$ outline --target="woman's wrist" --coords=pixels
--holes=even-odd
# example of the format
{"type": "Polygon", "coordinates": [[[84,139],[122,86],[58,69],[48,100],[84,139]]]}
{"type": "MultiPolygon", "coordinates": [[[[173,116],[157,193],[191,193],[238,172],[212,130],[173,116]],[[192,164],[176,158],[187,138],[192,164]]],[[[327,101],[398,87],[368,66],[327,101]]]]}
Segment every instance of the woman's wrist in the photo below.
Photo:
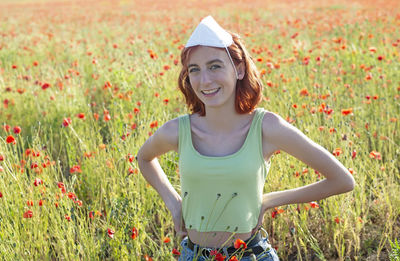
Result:
{"type": "Polygon", "coordinates": [[[179,211],[181,208],[182,201],[180,197],[178,198],[174,198],[167,201],[165,203],[170,212],[171,212],[172,216],[177,215],[179,211]]]}

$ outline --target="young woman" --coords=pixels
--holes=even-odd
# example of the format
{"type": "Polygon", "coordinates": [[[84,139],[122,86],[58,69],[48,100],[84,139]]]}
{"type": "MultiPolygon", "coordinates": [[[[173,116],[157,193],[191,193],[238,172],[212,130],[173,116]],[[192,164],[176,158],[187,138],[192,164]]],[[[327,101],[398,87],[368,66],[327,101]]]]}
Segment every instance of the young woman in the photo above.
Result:
{"type": "Polygon", "coordinates": [[[353,178],[345,167],[330,153],[307,137],[303,133],[276,114],[256,107],[262,97],[262,86],[254,63],[237,35],[225,31],[209,16],[202,21],[193,33],[181,54],[182,68],[179,78],[179,87],[183,93],[191,113],[168,121],[151,136],[140,149],[137,156],[140,169],[144,177],[158,192],[171,212],[177,235],[183,237],[180,260],[204,260],[214,257],[221,260],[235,256],[244,260],[278,260],[275,250],[269,245],[267,233],[261,228],[264,214],[270,208],[296,203],[305,203],[322,199],[333,195],[350,191],[354,188],[355,183],[353,178]],[[287,152],[324,175],[324,180],[299,188],[262,194],[269,167],[269,159],[277,149],[287,152]],[[171,150],[178,152],[181,183],[181,194],[177,193],[170,183],[158,162],[157,157],[171,150]]]}

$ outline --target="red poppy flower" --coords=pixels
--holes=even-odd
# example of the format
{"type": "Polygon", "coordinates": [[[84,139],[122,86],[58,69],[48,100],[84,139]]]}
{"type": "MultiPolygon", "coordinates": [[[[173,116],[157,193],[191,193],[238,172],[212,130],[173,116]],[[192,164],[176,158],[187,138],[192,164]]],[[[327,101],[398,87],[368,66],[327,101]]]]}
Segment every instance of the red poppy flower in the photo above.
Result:
{"type": "Polygon", "coordinates": [[[43,206],[43,200],[39,200],[38,204],[39,206],[43,206]]]}
{"type": "Polygon", "coordinates": [[[158,122],[156,121],[154,121],[150,123],[150,128],[154,128],[158,126],[158,122]]]}
{"type": "Polygon", "coordinates": [[[11,128],[8,124],[4,124],[3,127],[3,128],[5,132],[9,132],[10,128],[11,128]]]}
{"type": "Polygon", "coordinates": [[[70,172],[71,174],[76,172],[81,173],[82,171],[80,165],[74,165],[71,169],[70,167],[70,172]]]}
{"type": "Polygon", "coordinates": [[[0,191],[0,198],[4,197],[3,196],[3,195],[0,191]]]}
{"type": "Polygon", "coordinates": [[[309,203],[312,208],[319,208],[319,204],[318,203],[313,201],[314,202],[311,202],[309,203]]]}
{"type": "Polygon", "coordinates": [[[178,255],[178,256],[182,254],[177,250],[178,249],[173,248],[172,253],[174,255],[178,255]]]}
{"type": "Polygon", "coordinates": [[[302,88],[304,89],[300,90],[300,96],[308,96],[309,94],[308,90],[306,88],[302,88]]]}
{"type": "Polygon", "coordinates": [[[170,242],[170,238],[169,237],[165,237],[163,240],[163,243],[169,243],[170,242]]]}
{"type": "Polygon", "coordinates": [[[112,86],[112,84],[108,81],[106,82],[105,83],[103,89],[111,88],[112,86]]]}
{"type": "Polygon", "coordinates": [[[236,256],[232,256],[229,260],[230,261],[238,261],[237,257],[236,256]]]}
{"type": "Polygon", "coordinates": [[[114,237],[114,233],[115,233],[112,229],[108,228],[107,231],[108,237],[113,238],[114,237]]]}
{"type": "Polygon", "coordinates": [[[36,178],[34,182],[34,186],[37,186],[44,183],[43,182],[41,179],[37,178],[36,178]]]}
{"type": "Polygon", "coordinates": [[[138,236],[138,230],[134,227],[133,226],[132,231],[131,238],[134,239],[138,236]]]}
{"type": "Polygon", "coordinates": [[[338,155],[342,154],[342,152],[341,148],[337,148],[331,153],[335,156],[340,156],[338,155]]]}
{"type": "Polygon", "coordinates": [[[381,160],[381,154],[379,152],[375,151],[371,151],[369,155],[370,158],[372,158],[376,159],[381,160]]]}
{"type": "Polygon", "coordinates": [[[144,255],[145,261],[153,261],[153,259],[149,256],[146,254],[144,255]]]}
{"type": "Polygon", "coordinates": [[[15,138],[11,135],[9,135],[6,139],[6,141],[8,144],[11,143],[16,144],[15,138]]]}
{"type": "Polygon", "coordinates": [[[235,244],[234,242],[234,246],[236,249],[241,248],[246,249],[247,247],[246,243],[242,240],[240,239],[236,239],[235,244]]]}
{"type": "Polygon", "coordinates": [[[68,194],[67,194],[69,198],[75,200],[73,199],[77,198],[75,194],[72,192],[68,192],[68,194]]]}
{"type": "Polygon", "coordinates": [[[308,65],[310,60],[310,58],[308,57],[304,57],[302,62],[304,66],[305,65],[308,65]]]}
{"type": "Polygon", "coordinates": [[[105,121],[107,121],[111,120],[111,116],[108,114],[104,114],[103,119],[105,121]]]}
{"type": "Polygon", "coordinates": [[[33,162],[32,164],[31,162],[31,169],[37,168],[38,166],[37,162],[33,162]]]}
{"type": "Polygon", "coordinates": [[[2,155],[0,155],[0,161],[3,161],[4,160],[4,156],[2,155]]]}
{"type": "Polygon", "coordinates": [[[212,250],[211,252],[210,250],[210,255],[213,256],[215,256],[215,260],[218,261],[224,261],[226,257],[227,256],[224,256],[216,250],[212,250]]]}
{"type": "Polygon", "coordinates": [[[33,212],[31,210],[29,210],[27,211],[23,214],[24,219],[25,218],[32,218],[33,216],[33,212]]]}
{"type": "Polygon", "coordinates": [[[13,129],[13,131],[15,134],[19,134],[21,132],[21,128],[19,126],[15,126],[13,129]]]}
{"type": "Polygon", "coordinates": [[[89,218],[94,219],[94,211],[90,211],[89,214],[89,218]]]}
{"type": "Polygon", "coordinates": [[[348,115],[352,113],[353,112],[353,108],[349,108],[347,109],[342,109],[341,113],[343,114],[341,115],[348,115]]]}
{"type": "Polygon", "coordinates": [[[129,153],[128,152],[127,159],[129,162],[133,162],[135,158],[134,156],[129,153]]]}
{"type": "Polygon", "coordinates": [[[128,170],[128,173],[129,175],[134,174],[138,174],[138,169],[137,168],[133,168],[130,166],[128,170]]]}
{"type": "Polygon", "coordinates": [[[78,112],[77,117],[81,119],[85,119],[85,114],[83,113],[79,113],[78,112]]]}
{"type": "Polygon", "coordinates": [[[68,221],[72,220],[71,219],[71,217],[65,214],[65,219],[68,221]]]}
{"type": "Polygon", "coordinates": [[[44,91],[45,90],[50,87],[50,84],[48,83],[43,83],[41,87],[44,91]]]}
{"type": "Polygon", "coordinates": [[[357,153],[356,150],[353,150],[352,155],[352,159],[354,159],[355,158],[357,153]]]}
{"type": "Polygon", "coordinates": [[[157,54],[151,50],[149,48],[148,52],[151,58],[154,59],[154,60],[158,58],[157,54]]]}
{"type": "Polygon", "coordinates": [[[97,113],[93,113],[93,116],[96,121],[99,119],[99,115],[97,113]]]}
{"type": "Polygon", "coordinates": [[[72,125],[72,120],[68,117],[69,118],[64,118],[63,121],[62,125],[65,127],[68,127],[71,123],[72,125]]]}

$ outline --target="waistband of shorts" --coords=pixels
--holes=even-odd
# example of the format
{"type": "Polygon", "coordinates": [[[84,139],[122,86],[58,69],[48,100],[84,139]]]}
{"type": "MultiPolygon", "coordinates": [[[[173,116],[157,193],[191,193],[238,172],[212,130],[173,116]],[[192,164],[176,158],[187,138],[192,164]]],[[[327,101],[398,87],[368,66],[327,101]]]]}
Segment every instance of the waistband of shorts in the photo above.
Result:
{"type": "MultiPolygon", "coordinates": [[[[263,252],[265,250],[261,247],[256,244],[263,239],[261,234],[259,230],[247,240],[245,242],[247,247],[248,248],[244,249],[243,257],[252,255],[253,254],[257,255],[263,252]]],[[[210,257],[210,255],[211,251],[221,249],[223,248],[213,248],[203,247],[199,245],[192,242],[188,236],[188,240],[187,245],[190,250],[194,251],[196,245],[199,251],[201,251],[202,255],[206,257],[210,257]]],[[[227,247],[226,250],[228,255],[231,255],[236,252],[236,253],[240,253],[241,250],[239,250],[233,247],[227,247]]]]}

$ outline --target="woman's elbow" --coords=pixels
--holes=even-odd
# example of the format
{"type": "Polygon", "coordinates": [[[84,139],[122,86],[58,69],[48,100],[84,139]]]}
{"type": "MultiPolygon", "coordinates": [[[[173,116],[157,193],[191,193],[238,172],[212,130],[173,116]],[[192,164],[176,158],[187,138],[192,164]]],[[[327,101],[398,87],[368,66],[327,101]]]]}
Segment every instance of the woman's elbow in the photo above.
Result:
{"type": "Polygon", "coordinates": [[[342,193],[350,192],[350,191],[354,190],[356,184],[355,180],[351,174],[349,173],[348,173],[344,182],[343,181],[343,185],[342,187],[343,191],[342,193]]]}
{"type": "Polygon", "coordinates": [[[149,160],[146,158],[144,153],[140,150],[139,150],[136,156],[136,161],[138,162],[139,168],[143,163],[147,162],[149,162],[152,160],[149,160]]]}
{"type": "Polygon", "coordinates": [[[332,193],[335,195],[349,192],[355,189],[355,181],[353,177],[350,173],[345,172],[343,176],[337,178],[329,181],[333,182],[331,183],[332,193]]]}

